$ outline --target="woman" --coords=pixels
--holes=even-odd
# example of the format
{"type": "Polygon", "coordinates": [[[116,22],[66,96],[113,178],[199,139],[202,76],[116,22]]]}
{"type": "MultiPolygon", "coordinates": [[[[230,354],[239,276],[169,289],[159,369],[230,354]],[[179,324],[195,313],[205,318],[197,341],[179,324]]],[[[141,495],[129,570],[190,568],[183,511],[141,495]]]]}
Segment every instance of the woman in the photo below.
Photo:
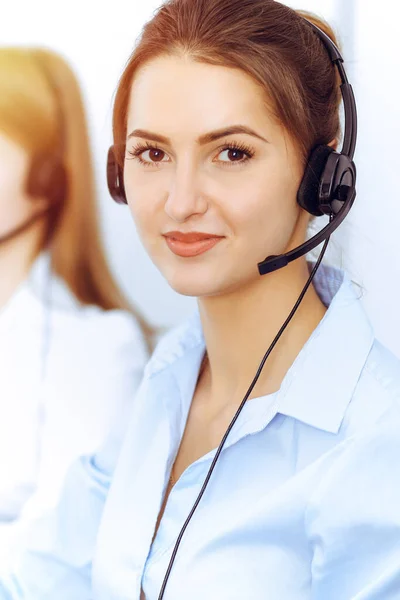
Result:
{"type": "Polygon", "coordinates": [[[110,274],[100,241],[92,166],[82,99],[76,79],[65,61],[53,52],[40,49],[0,48],[0,401],[0,550],[8,553],[8,539],[17,521],[55,502],[61,483],[70,464],[81,454],[94,452],[102,442],[113,418],[123,423],[140,379],[147,355],[146,328],[138,316],[133,314],[110,274]]]}
{"type": "MultiPolygon", "coordinates": [[[[339,135],[337,71],[319,35],[302,15],[273,0],[173,0],[163,5],[147,25],[120,81],[114,109],[114,137],[120,169],[114,197],[128,202],[149,255],[176,291],[198,297],[199,312],[161,341],[145,371],[120,456],[115,434],[97,455],[76,464],[70,473],[59,505],[49,518],[37,522],[21,545],[20,561],[2,577],[2,598],[113,599],[224,600],[262,599],[275,600],[378,600],[397,598],[400,580],[400,486],[397,476],[400,453],[400,363],[374,339],[371,326],[346,274],[322,265],[298,306],[299,293],[306,289],[311,267],[302,257],[260,278],[256,265],[268,254],[281,255],[303,243],[311,216],[296,202],[305,167],[314,145],[336,146],[339,135]],[[261,360],[290,313],[294,314],[265,364],[254,388],[242,400],[261,360]]],[[[344,179],[336,201],[347,203],[352,183],[344,179]]]]}

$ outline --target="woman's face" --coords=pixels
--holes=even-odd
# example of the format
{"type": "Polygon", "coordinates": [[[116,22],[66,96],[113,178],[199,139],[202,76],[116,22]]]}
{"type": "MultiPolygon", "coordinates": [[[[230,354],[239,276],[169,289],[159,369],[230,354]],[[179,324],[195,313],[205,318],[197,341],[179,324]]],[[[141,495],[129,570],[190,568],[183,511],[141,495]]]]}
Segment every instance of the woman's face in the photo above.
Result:
{"type": "Polygon", "coordinates": [[[39,209],[38,203],[42,203],[41,198],[34,202],[26,193],[25,188],[30,159],[27,153],[23,148],[8,137],[0,132],[0,238],[6,235],[26,221],[39,209]]]}
{"type": "Polygon", "coordinates": [[[282,253],[304,241],[308,219],[295,200],[303,171],[301,159],[290,139],[268,109],[261,88],[248,76],[240,70],[194,62],[185,57],[161,57],[149,63],[138,72],[132,85],[129,107],[124,175],[127,198],[140,236],[151,258],[173,288],[179,293],[198,297],[230,293],[261,278],[256,265],[268,255],[282,253]]]}

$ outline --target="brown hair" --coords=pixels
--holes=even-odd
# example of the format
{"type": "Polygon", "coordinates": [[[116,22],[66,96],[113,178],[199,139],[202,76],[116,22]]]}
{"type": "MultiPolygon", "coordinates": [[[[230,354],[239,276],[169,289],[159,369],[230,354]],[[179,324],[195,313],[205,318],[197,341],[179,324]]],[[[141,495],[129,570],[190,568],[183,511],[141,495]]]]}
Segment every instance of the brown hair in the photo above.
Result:
{"type": "Polygon", "coordinates": [[[63,119],[64,151],[63,158],[67,168],[69,184],[67,198],[56,227],[51,232],[52,262],[53,269],[67,284],[78,300],[84,304],[94,304],[106,310],[115,309],[125,309],[135,313],[146,337],[151,334],[151,330],[142,318],[133,310],[115,282],[107,263],[100,237],[92,160],[89,143],[86,119],[81,92],[76,77],[64,59],[50,50],[38,48],[12,48],[2,47],[0,51],[0,130],[25,148],[32,157],[45,152],[57,152],[60,142],[60,114],[63,119]]]}
{"type": "Polygon", "coordinates": [[[305,11],[296,11],[274,0],[169,0],[162,5],[144,28],[141,36],[120,80],[114,104],[113,130],[118,162],[123,165],[123,152],[126,136],[126,119],[132,81],[138,69],[146,63],[162,55],[187,55],[194,61],[240,69],[252,77],[263,89],[275,115],[296,143],[305,161],[313,147],[318,144],[327,144],[338,138],[340,133],[339,106],[340,96],[338,75],[322,42],[303,17],[311,21],[322,29],[337,43],[334,33],[326,22],[305,11]]]}

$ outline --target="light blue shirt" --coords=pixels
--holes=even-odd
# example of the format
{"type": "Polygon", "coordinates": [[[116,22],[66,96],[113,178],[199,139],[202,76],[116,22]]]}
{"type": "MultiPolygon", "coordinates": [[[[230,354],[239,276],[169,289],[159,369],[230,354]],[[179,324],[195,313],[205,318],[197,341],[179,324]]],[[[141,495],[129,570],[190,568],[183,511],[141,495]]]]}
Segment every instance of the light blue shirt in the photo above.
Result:
{"type": "MultiPolygon", "coordinates": [[[[341,272],[322,266],[315,281],[316,289],[329,310],[290,368],[278,393],[249,400],[229,437],[201,503],[185,533],[164,595],[165,600],[388,600],[400,599],[400,364],[375,338],[359,299],[359,292],[341,272]]],[[[172,490],[153,545],[154,528],[184,428],[205,346],[197,314],[190,321],[165,337],[150,360],[134,406],[127,435],[120,452],[118,436],[110,435],[109,444],[93,458],[85,458],[71,470],[58,509],[34,523],[20,545],[24,547],[13,568],[1,576],[0,599],[55,600],[139,600],[141,585],[148,600],[156,600],[176,538],[199,492],[216,450],[207,454],[188,467],[172,490]]]]}

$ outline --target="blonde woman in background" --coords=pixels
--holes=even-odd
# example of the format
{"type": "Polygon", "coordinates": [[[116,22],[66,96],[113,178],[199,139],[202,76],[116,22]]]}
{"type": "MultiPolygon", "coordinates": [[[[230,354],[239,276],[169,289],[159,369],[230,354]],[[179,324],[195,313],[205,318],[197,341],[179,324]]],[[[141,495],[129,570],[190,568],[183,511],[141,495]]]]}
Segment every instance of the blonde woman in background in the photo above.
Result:
{"type": "Polygon", "coordinates": [[[72,71],[59,55],[44,49],[0,48],[0,553],[7,554],[8,544],[17,523],[54,503],[66,471],[72,461],[80,455],[94,452],[102,443],[111,423],[121,432],[147,358],[149,328],[129,307],[109,271],[100,240],[92,165],[83,105],[78,84],[72,71]]]}

